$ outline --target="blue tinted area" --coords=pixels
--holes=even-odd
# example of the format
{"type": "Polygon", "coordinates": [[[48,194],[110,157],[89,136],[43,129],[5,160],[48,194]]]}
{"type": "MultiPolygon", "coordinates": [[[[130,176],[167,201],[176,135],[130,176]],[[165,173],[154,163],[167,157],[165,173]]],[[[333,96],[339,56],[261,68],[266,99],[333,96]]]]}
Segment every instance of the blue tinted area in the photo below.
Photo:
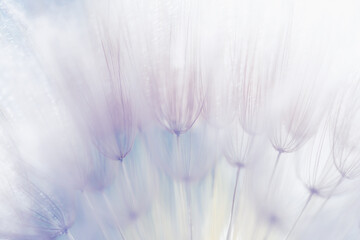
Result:
{"type": "Polygon", "coordinates": [[[25,41],[23,33],[23,31],[19,22],[14,19],[5,8],[3,8],[0,4],[0,40],[1,42],[6,41],[10,43],[15,44],[19,47],[21,47],[25,45],[25,41]]]}

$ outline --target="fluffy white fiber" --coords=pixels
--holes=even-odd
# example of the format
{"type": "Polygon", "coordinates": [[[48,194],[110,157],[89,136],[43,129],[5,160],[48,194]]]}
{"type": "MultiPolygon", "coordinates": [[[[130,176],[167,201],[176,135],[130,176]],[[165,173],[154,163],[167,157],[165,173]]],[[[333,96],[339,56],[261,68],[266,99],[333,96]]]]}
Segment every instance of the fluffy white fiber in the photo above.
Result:
{"type": "Polygon", "coordinates": [[[360,79],[360,2],[355,0],[97,0],[0,0],[0,240],[46,240],[51,239],[100,240],[177,240],[332,239],[360,240],[360,121],[359,83],[360,79]]]}

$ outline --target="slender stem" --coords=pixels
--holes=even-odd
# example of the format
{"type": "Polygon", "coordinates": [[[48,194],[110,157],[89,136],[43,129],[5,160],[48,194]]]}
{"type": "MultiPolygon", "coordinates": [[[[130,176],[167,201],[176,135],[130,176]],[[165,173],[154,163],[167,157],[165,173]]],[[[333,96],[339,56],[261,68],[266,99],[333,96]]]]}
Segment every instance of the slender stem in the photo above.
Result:
{"type": "Polygon", "coordinates": [[[295,228],[297,224],[307,207],[311,200],[313,196],[313,192],[312,194],[311,192],[305,203],[300,213],[293,224],[285,239],[288,239],[291,234],[295,228]]]}
{"type": "Polygon", "coordinates": [[[70,240],[75,240],[74,236],[72,235],[69,229],[67,231],[67,235],[70,240]]]}
{"type": "Polygon", "coordinates": [[[126,167],[124,162],[120,162],[121,166],[120,167],[125,178],[125,182],[127,187],[128,187],[128,191],[129,191],[132,202],[133,202],[134,204],[136,199],[134,194],[132,190],[131,183],[126,167]]]}
{"type": "Polygon", "coordinates": [[[321,211],[324,207],[335,191],[342,182],[344,180],[344,176],[341,176],[341,177],[333,188],[330,192],[328,196],[324,201],[318,210],[315,214],[314,216],[317,216],[321,211]]]}
{"type": "Polygon", "coordinates": [[[280,159],[282,153],[283,152],[279,151],[273,168],[269,181],[268,186],[265,197],[265,199],[268,199],[270,192],[270,191],[272,184],[276,171],[277,170],[280,159]]]}
{"type": "Polygon", "coordinates": [[[255,219],[255,225],[254,223],[255,228],[254,226],[251,236],[250,240],[251,239],[255,239],[256,237],[257,231],[258,227],[257,229],[257,223],[259,218],[257,215],[255,219]]]}
{"type": "Polygon", "coordinates": [[[263,240],[267,240],[272,230],[273,225],[271,222],[270,225],[269,223],[265,234],[263,240]]]}
{"type": "Polygon", "coordinates": [[[230,221],[229,226],[227,232],[227,240],[229,240],[231,236],[232,224],[233,217],[234,211],[235,203],[237,188],[240,172],[240,168],[238,168],[236,176],[236,179],[233,193],[232,204],[230,215],[230,221]]]}
{"type": "MultiPolygon", "coordinates": [[[[269,180],[267,191],[265,197],[265,199],[268,199],[273,180],[274,177],[279,163],[280,162],[280,158],[283,152],[282,151],[278,151],[278,152],[273,169],[269,180]]],[[[250,239],[255,239],[257,231],[256,232],[257,228],[255,227],[252,234],[252,238],[250,239]]],[[[255,222],[255,224],[259,221],[258,217],[257,215],[255,222]]],[[[271,232],[268,232],[264,239],[265,239],[269,236],[266,236],[271,232]]],[[[269,231],[272,229],[270,228],[268,231],[269,231]]]]}
{"type": "Polygon", "coordinates": [[[120,234],[122,239],[125,240],[125,238],[120,226],[120,225],[116,216],[115,215],[114,210],[111,203],[108,198],[106,194],[103,192],[102,191],[102,195],[105,201],[107,206],[109,209],[114,220],[116,224],[117,229],[119,233],[120,234]]]}
{"type": "Polygon", "coordinates": [[[185,183],[186,185],[187,204],[188,206],[187,208],[188,212],[189,228],[190,233],[189,234],[190,236],[190,240],[194,239],[193,238],[193,229],[192,220],[191,199],[191,192],[190,185],[189,183],[185,183]]]}
{"type": "Polygon", "coordinates": [[[276,159],[275,164],[273,168],[271,176],[269,181],[268,188],[269,190],[272,184],[273,179],[278,166],[279,160],[282,153],[282,152],[279,151],[276,159]]]}
{"type": "MultiPolygon", "coordinates": [[[[190,184],[186,182],[185,183],[186,194],[187,204],[188,217],[189,227],[189,239],[192,240],[193,238],[192,214],[191,207],[191,191],[190,184]]],[[[180,135],[176,135],[177,154],[177,159],[180,163],[183,160],[182,157],[180,145],[180,135]]],[[[189,179],[190,177],[190,158],[185,164],[185,170],[187,175],[186,178],[189,179]]]]}
{"type": "Polygon", "coordinates": [[[95,218],[97,223],[99,226],[102,233],[106,240],[110,239],[105,230],[105,228],[102,223],[98,216],[99,215],[95,212],[95,208],[92,203],[87,193],[84,190],[83,194],[85,198],[88,203],[88,205],[89,205],[93,215],[94,215],[95,218]]]}

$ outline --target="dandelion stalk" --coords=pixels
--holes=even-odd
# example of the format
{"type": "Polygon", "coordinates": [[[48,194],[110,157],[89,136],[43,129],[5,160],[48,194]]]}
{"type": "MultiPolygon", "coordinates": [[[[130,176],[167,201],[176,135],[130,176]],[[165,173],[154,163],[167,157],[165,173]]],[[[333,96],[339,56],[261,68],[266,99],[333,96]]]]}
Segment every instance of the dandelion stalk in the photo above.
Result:
{"type": "Polygon", "coordinates": [[[68,228],[67,233],[67,235],[70,240],[75,240],[74,236],[72,234],[68,228]]]}
{"type": "MultiPolygon", "coordinates": [[[[188,220],[189,224],[189,239],[191,240],[193,239],[192,224],[192,220],[191,201],[191,191],[189,183],[185,182],[185,184],[187,204],[188,220]]],[[[178,134],[176,134],[176,138],[177,150],[178,161],[182,161],[182,157],[180,145],[180,135],[178,134]]],[[[187,178],[190,178],[190,158],[189,161],[186,162],[185,166],[186,170],[187,178]]]]}
{"type": "Polygon", "coordinates": [[[298,222],[308,206],[314,194],[314,192],[311,192],[306,201],[301,211],[297,217],[290,230],[287,235],[285,239],[287,240],[290,236],[294,230],[297,225],[298,222]]]}
{"type": "Polygon", "coordinates": [[[273,224],[274,223],[270,223],[267,228],[266,232],[263,238],[263,240],[267,240],[272,230],[273,224]]]}
{"type": "Polygon", "coordinates": [[[328,201],[331,197],[335,191],[342,182],[344,180],[344,176],[341,176],[341,177],[336,184],[332,189],[327,198],[324,200],[322,204],[318,210],[314,215],[315,216],[317,216],[325,206],[326,205],[328,201]]]}
{"type": "Polygon", "coordinates": [[[104,228],[102,221],[99,218],[97,213],[95,212],[95,208],[90,199],[87,193],[88,192],[83,191],[83,194],[91,210],[93,215],[94,215],[96,221],[99,226],[102,233],[106,240],[108,240],[110,239],[108,235],[105,230],[105,226],[104,228]]]}
{"type": "MultiPolygon", "coordinates": [[[[269,239],[268,238],[273,228],[274,224],[277,221],[272,217],[268,220],[270,220],[267,229],[263,238],[263,240],[269,239]]],[[[252,232],[251,239],[256,239],[256,235],[258,231],[256,230],[258,230],[257,225],[258,227],[257,223],[259,220],[259,216],[257,216],[255,222],[255,226],[252,232]]]]}
{"type": "Polygon", "coordinates": [[[237,190],[237,188],[240,172],[240,168],[238,168],[236,176],[235,184],[233,194],[232,205],[230,215],[230,221],[229,226],[227,232],[227,240],[229,240],[231,236],[232,227],[233,213],[234,215],[235,202],[237,190]]]}
{"type": "Polygon", "coordinates": [[[191,191],[190,186],[187,182],[186,184],[187,185],[186,188],[187,201],[188,209],[188,220],[189,220],[190,240],[194,239],[193,238],[192,225],[192,219],[191,202],[191,191]]]}
{"type": "Polygon", "coordinates": [[[132,190],[129,175],[127,171],[126,167],[123,161],[123,160],[120,161],[121,165],[121,169],[124,176],[125,177],[125,181],[133,203],[134,203],[136,199],[132,190]]]}
{"type": "MultiPolygon", "coordinates": [[[[272,184],[273,179],[277,169],[280,158],[280,157],[282,153],[283,152],[279,151],[276,159],[275,164],[273,168],[271,176],[269,181],[268,188],[269,189],[271,189],[270,188],[272,184]]],[[[268,189],[268,191],[269,194],[269,190],[268,189]]]]}
{"type": "Polygon", "coordinates": [[[277,170],[281,155],[283,153],[282,151],[278,151],[278,153],[273,169],[269,180],[268,187],[267,191],[265,197],[266,195],[266,199],[268,199],[270,193],[270,189],[272,185],[272,184],[276,171],[277,170]]]}
{"type": "Polygon", "coordinates": [[[255,239],[256,238],[257,228],[256,226],[258,225],[256,225],[258,221],[258,216],[256,216],[255,220],[254,224],[255,222],[255,228],[254,226],[251,236],[250,240],[251,239],[255,239]]]}
{"type": "Polygon", "coordinates": [[[114,209],[113,209],[112,205],[107,196],[103,191],[102,194],[102,195],[105,201],[107,206],[111,213],[112,217],[114,220],[116,224],[117,229],[119,233],[120,234],[122,239],[125,240],[125,238],[120,226],[120,225],[117,218],[114,213],[114,209]]]}

